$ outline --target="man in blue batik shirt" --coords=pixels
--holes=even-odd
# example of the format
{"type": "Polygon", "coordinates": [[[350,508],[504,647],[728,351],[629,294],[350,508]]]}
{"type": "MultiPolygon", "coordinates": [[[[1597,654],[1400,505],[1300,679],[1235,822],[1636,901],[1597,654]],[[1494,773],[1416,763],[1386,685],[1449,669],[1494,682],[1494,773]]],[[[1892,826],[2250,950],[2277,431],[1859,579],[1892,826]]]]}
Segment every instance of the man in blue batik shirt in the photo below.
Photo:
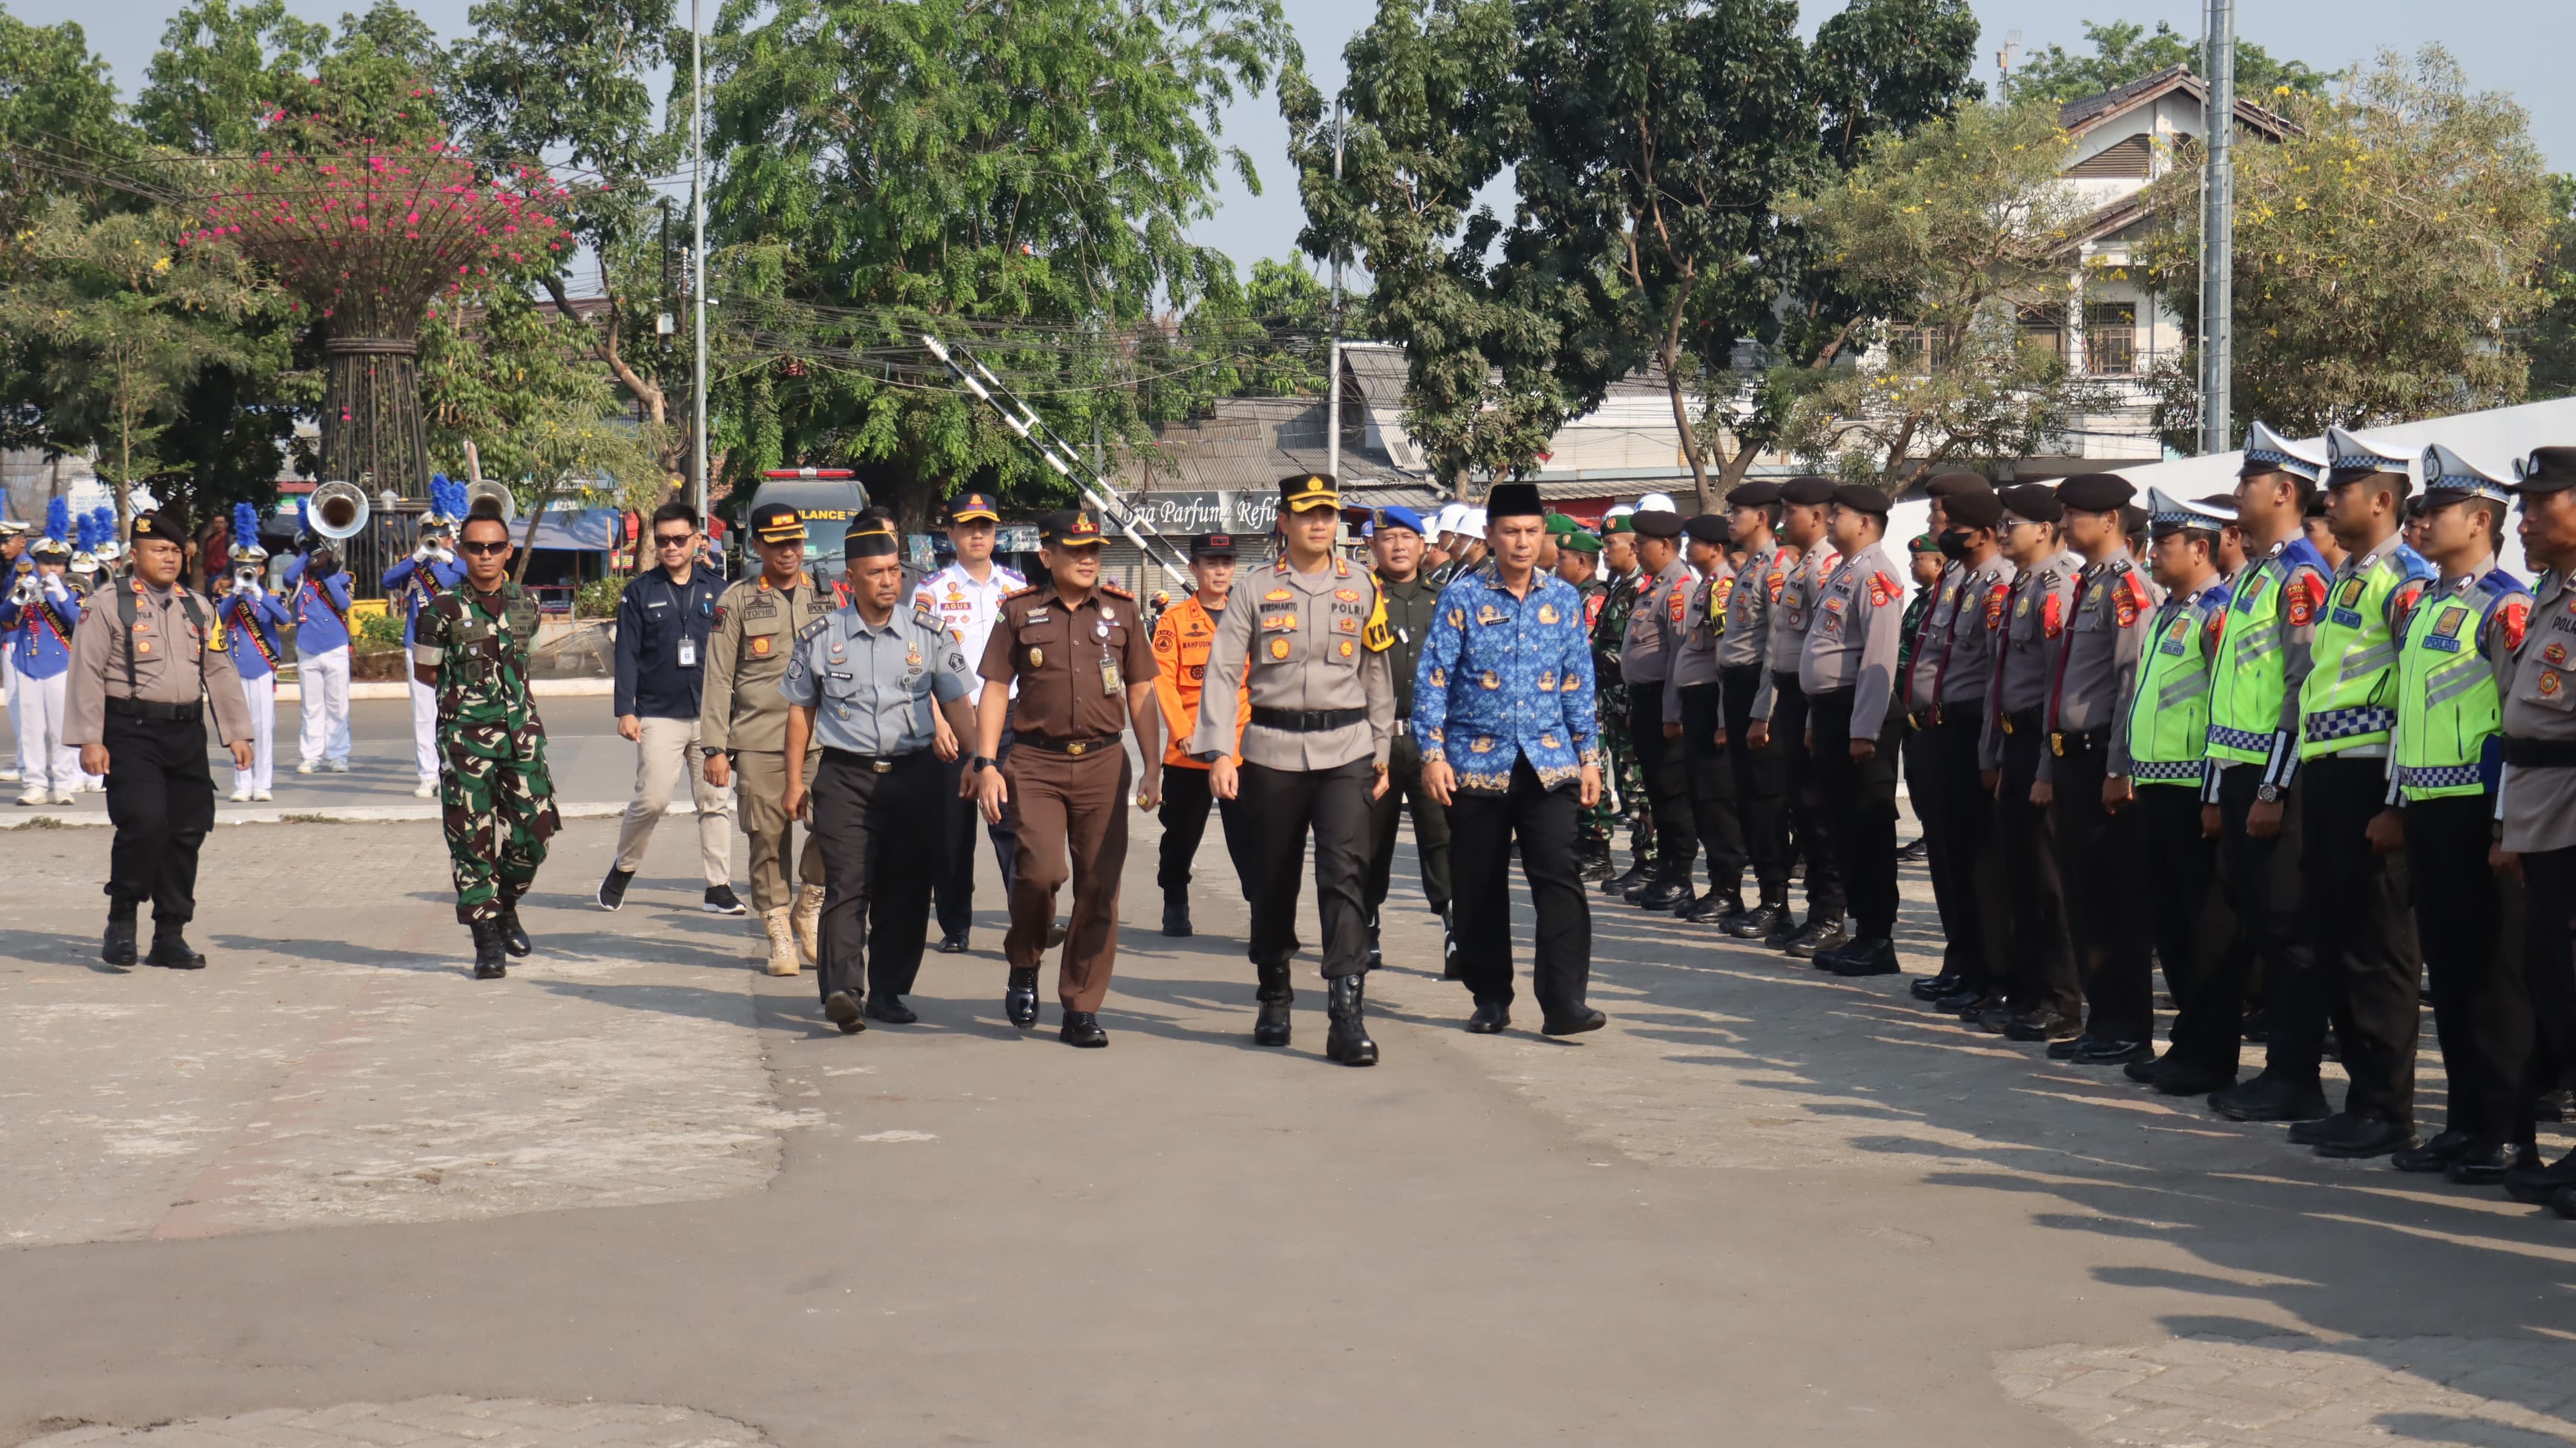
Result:
{"type": "Polygon", "coordinates": [[[1545,531],[1543,506],[1533,484],[1500,484],[1487,499],[1489,560],[1451,582],[1442,593],[1417,666],[1412,717],[1421,748],[1425,791],[1449,811],[1457,971],[1476,1001],[1470,1031],[1493,1034],[1506,1028],[1514,992],[1507,869],[1515,836],[1537,914],[1532,982],[1549,1036],[1599,1029],[1605,1017],[1587,1004],[1590,934],[1588,902],[1577,864],[1578,811],[1596,802],[1601,788],[1592,656],[1581,595],[1570,585],[1535,568],[1545,531]]]}

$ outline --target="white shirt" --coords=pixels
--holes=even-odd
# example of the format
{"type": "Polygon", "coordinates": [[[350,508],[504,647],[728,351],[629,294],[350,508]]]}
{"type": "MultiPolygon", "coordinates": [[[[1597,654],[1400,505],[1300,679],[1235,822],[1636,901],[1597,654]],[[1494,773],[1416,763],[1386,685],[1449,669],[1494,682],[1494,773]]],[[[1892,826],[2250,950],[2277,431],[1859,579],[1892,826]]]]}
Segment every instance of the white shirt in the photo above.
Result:
{"type": "MultiPolygon", "coordinates": [[[[914,605],[937,618],[960,644],[971,672],[980,665],[1003,598],[1028,586],[1023,576],[997,562],[990,563],[990,577],[979,582],[962,563],[953,563],[924,578],[914,594],[914,605]]],[[[972,699],[979,700],[983,681],[978,677],[972,699]]]]}

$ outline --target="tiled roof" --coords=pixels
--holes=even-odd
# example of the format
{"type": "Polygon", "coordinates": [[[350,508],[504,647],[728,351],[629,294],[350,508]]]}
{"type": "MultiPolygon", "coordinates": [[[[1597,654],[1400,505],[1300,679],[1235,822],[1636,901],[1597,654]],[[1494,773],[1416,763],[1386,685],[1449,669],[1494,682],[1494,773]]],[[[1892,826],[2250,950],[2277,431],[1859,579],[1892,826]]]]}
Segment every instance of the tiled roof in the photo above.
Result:
{"type": "MultiPolygon", "coordinates": [[[[2062,103],[2059,113],[2060,126],[2079,135],[2164,94],[2180,90],[2206,103],[2206,83],[2185,65],[2177,64],[2138,78],[2104,92],[2062,103]]],[[[2238,122],[2277,138],[2294,129],[2285,118],[2239,95],[2234,105],[2238,122]]]]}

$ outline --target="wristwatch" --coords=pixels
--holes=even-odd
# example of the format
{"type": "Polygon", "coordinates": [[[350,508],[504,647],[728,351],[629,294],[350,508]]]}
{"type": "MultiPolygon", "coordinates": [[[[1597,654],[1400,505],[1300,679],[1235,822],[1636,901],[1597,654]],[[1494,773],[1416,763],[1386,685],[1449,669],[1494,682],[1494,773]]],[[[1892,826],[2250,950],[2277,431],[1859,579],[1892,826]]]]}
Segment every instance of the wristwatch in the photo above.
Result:
{"type": "Polygon", "coordinates": [[[970,773],[976,773],[994,765],[996,761],[989,757],[978,755],[969,757],[968,768],[970,773]]]}
{"type": "Polygon", "coordinates": [[[2281,802],[2282,793],[2279,786],[2268,782],[2260,785],[2256,791],[2257,801],[2268,804],[2281,802]]]}

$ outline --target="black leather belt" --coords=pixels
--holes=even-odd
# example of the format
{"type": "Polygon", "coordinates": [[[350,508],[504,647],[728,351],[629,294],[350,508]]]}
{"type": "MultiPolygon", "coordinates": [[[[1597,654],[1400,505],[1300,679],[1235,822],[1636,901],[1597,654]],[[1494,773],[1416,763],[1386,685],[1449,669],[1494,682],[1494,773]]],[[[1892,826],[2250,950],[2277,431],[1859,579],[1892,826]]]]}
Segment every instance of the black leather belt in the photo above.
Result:
{"type": "Polygon", "coordinates": [[[2053,732],[2051,736],[2052,752],[2061,758],[2070,752],[2087,752],[2105,748],[2109,738],[2110,729],[2106,726],[2089,730],[2053,732]]]}
{"type": "Polygon", "coordinates": [[[1255,706],[1251,711],[1250,723],[1287,732],[1324,732],[1364,722],[1367,716],[1365,708],[1352,708],[1302,711],[1273,709],[1255,706]]]}
{"type": "Polygon", "coordinates": [[[2004,712],[2002,720],[2004,732],[2008,735],[2039,732],[2044,722],[2043,710],[2036,708],[2004,712]]]}
{"type": "Polygon", "coordinates": [[[2576,768],[2576,740],[2543,740],[2501,736],[2502,762],[2519,768],[2576,768]]]}
{"type": "Polygon", "coordinates": [[[1058,739],[1023,734],[1015,736],[1014,747],[1026,747],[1046,752],[1078,757],[1112,748],[1119,744],[1121,736],[1116,735],[1081,739],[1058,739]]]}
{"type": "Polygon", "coordinates": [[[166,722],[198,722],[202,717],[202,703],[194,702],[183,704],[149,701],[123,697],[108,697],[103,701],[106,713],[146,720],[166,722]]]}
{"type": "Polygon", "coordinates": [[[929,751],[917,750],[895,755],[871,755],[824,746],[821,750],[821,758],[823,762],[847,768],[863,770],[877,774],[888,774],[898,767],[929,759],[929,751]]]}

